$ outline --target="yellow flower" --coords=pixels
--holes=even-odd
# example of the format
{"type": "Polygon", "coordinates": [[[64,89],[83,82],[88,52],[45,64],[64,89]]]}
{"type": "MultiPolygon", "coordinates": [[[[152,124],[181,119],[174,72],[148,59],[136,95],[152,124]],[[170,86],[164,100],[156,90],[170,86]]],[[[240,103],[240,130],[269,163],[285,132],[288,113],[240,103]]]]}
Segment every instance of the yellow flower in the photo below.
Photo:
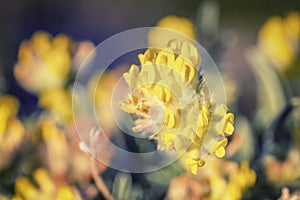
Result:
{"type": "Polygon", "coordinates": [[[296,57],[299,53],[300,31],[300,14],[297,12],[291,12],[284,18],[278,16],[274,16],[267,20],[261,29],[259,33],[258,41],[259,45],[262,50],[266,55],[279,70],[283,70],[287,68],[291,63],[295,61],[296,57]]]}
{"type": "Polygon", "coordinates": [[[178,17],[170,15],[171,16],[166,16],[157,22],[156,27],[161,28],[168,29],[171,31],[162,31],[159,29],[154,29],[149,32],[148,41],[150,47],[158,47],[165,48],[169,42],[169,41],[174,40],[185,41],[187,36],[188,37],[194,39],[196,38],[195,28],[191,21],[186,18],[178,17]],[[179,34],[174,33],[175,31],[179,33],[181,33],[179,34]],[[181,34],[185,36],[179,35],[181,34]]]}
{"type": "MultiPolygon", "coordinates": [[[[209,96],[202,91],[197,93],[196,89],[198,82],[196,64],[201,62],[201,57],[196,48],[190,43],[184,40],[180,45],[180,41],[173,41],[179,44],[180,48],[172,49],[172,44],[168,47],[161,50],[148,48],[145,53],[138,56],[141,64],[141,68],[133,64],[130,69],[123,76],[130,90],[130,94],[127,95],[125,100],[120,103],[121,109],[136,116],[135,125],[132,129],[133,132],[139,132],[143,134],[150,134],[150,138],[156,140],[158,149],[164,149],[167,151],[174,151],[181,156],[188,168],[193,174],[197,173],[199,167],[203,166],[205,162],[204,159],[209,153],[214,153],[219,157],[225,156],[225,148],[227,144],[226,136],[232,134],[234,130],[233,124],[234,120],[233,114],[227,112],[226,106],[222,104],[215,104],[209,96]]],[[[202,82],[202,89],[204,85],[202,82]]]]}
{"type": "Polygon", "coordinates": [[[57,193],[57,197],[56,200],[71,200],[78,199],[78,196],[76,199],[75,196],[72,190],[67,186],[62,186],[60,187],[59,188],[57,193]]]}
{"type": "Polygon", "coordinates": [[[45,169],[39,168],[34,171],[33,176],[34,179],[38,186],[37,188],[33,183],[31,183],[29,179],[23,176],[17,178],[16,182],[15,183],[15,196],[11,199],[16,200],[55,200],[53,199],[59,200],[63,199],[70,200],[81,199],[76,194],[69,186],[63,185],[58,187],[45,169]]]}
{"type": "Polygon", "coordinates": [[[72,110],[72,100],[70,92],[62,88],[54,88],[56,89],[46,90],[42,91],[39,95],[39,104],[44,108],[51,111],[53,115],[58,119],[56,120],[63,122],[67,122],[71,120],[73,115],[72,110]]]}
{"type": "Polygon", "coordinates": [[[70,154],[67,139],[63,131],[58,128],[55,123],[50,120],[44,120],[41,125],[42,137],[43,140],[46,146],[46,160],[48,165],[50,169],[51,174],[57,177],[65,176],[67,173],[69,160],[69,156],[70,154]]]}
{"type": "Polygon", "coordinates": [[[197,174],[198,170],[198,168],[203,166],[205,163],[205,161],[204,160],[200,160],[199,158],[194,159],[192,158],[187,158],[185,161],[187,166],[188,166],[191,173],[193,174],[197,174]]]}
{"type": "Polygon", "coordinates": [[[110,131],[112,131],[116,129],[116,125],[114,119],[114,118],[111,107],[111,102],[114,89],[115,86],[119,80],[119,78],[124,70],[125,70],[123,66],[119,67],[119,68],[109,72],[106,72],[102,75],[100,80],[98,80],[99,77],[97,73],[94,77],[93,77],[89,83],[89,92],[91,96],[91,99],[95,99],[95,110],[98,118],[101,119],[101,123],[104,127],[110,131]],[[97,88],[94,90],[92,89],[97,88]]]}
{"type": "Polygon", "coordinates": [[[3,135],[7,128],[7,123],[9,119],[16,116],[18,110],[19,104],[18,106],[18,102],[14,97],[7,95],[0,97],[0,115],[1,119],[0,128],[0,142],[3,135]]]}
{"type": "Polygon", "coordinates": [[[227,184],[228,184],[226,180],[221,174],[217,173],[216,174],[212,174],[210,178],[209,176],[209,181],[211,189],[211,193],[210,196],[212,200],[224,199],[225,200],[230,200],[230,198],[227,191],[227,184]]]}
{"type": "Polygon", "coordinates": [[[252,186],[253,186],[256,180],[256,175],[254,171],[250,168],[248,162],[242,162],[240,166],[236,163],[230,161],[226,161],[218,159],[212,157],[209,159],[207,159],[207,163],[204,167],[203,171],[196,176],[189,176],[188,174],[184,174],[179,177],[174,178],[171,182],[168,193],[168,199],[201,199],[220,200],[218,199],[227,200],[233,200],[240,199],[245,191],[252,186]]]}
{"type": "Polygon", "coordinates": [[[23,140],[24,136],[24,128],[22,124],[16,117],[17,112],[19,108],[19,106],[18,102],[14,97],[7,95],[2,95],[4,96],[0,96],[0,156],[0,169],[1,169],[8,166],[13,158],[13,155],[18,148],[21,144],[23,140]]]}
{"type": "Polygon", "coordinates": [[[227,138],[225,138],[222,140],[217,142],[214,146],[212,150],[212,152],[214,152],[215,153],[217,157],[221,158],[225,156],[225,148],[228,142],[227,138]]]}
{"type": "Polygon", "coordinates": [[[283,186],[293,181],[297,180],[300,176],[300,156],[299,149],[296,148],[289,150],[287,159],[283,161],[278,160],[272,156],[268,156],[264,158],[264,162],[265,172],[267,177],[269,181],[277,185],[278,186],[283,186]]]}
{"type": "Polygon", "coordinates": [[[218,159],[212,157],[209,159],[207,159],[207,162],[202,171],[198,176],[200,180],[204,179],[208,180],[210,188],[210,200],[216,200],[220,199],[229,200],[241,199],[242,196],[245,191],[255,184],[256,180],[256,175],[254,170],[249,167],[249,163],[247,161],[243,161],[240,165],[237,163],[231,161],[227,161],[218,159]]]}
{"type": "MultiPolygon", "coordinates": [[[[40,148],[40,156],[44,158],[43,163],[47,168],[53,179],[58,183],[60,183],[66,180],[70,180],[84,184],[89,182],[92,174],[90,166],[91,157],[90,152],[84,151],[81,140],[86,141],[88,146],[91,151],[95,152],[95,156],[97,156],[105,151],[105,156],[101,158],[108,163],[113,154],[113,150],[106,141],[102,137],[94,136],[94,132],[89,130],[91,133],[84,135],[80,135],[85,138],[79,138],[76,126],[81,126],[90,127],[92,124],[92,120],[82,116],[79,121],[80,124],[70,123],[68,125],[60,126],[50,115],[42,115],[37,125],[38,135],[40,139],[38,144],[40,148]]],[[[100,162],[97,165],[97,169],[99,173],[106,170],[108,167],[100,162]]],[[[108,132],[105,136],[109,137],[108,132]]]]}
{"type": "Polygon", "coordinates": [[[67,36],[63,35],[59,35],[53,38],[49,34],[45,32],[36,32],[29,41],[24,41],[21,45],[19,49],[18,61],[14,69],[14,73],[16,78],[21,85],[26,89],[32,92],[39,92],[47,89],[51,89],[55,88],[60,87],[65,83],[65,79],[69,71],[71,64],[70,46],[71,44],[70,40],[67,36]]]}
{"type": "Polygon", "coordinates": [[[228,188],[231,199],[239,199],[242,197],[242,193],[248,188],[254,185],[254,184],[256,180],[256,175],[254,171],[249,167],[249,163],[245,161],[241,163],[240,167],[237,172],[233,173],[229,179],[228,188]]]}

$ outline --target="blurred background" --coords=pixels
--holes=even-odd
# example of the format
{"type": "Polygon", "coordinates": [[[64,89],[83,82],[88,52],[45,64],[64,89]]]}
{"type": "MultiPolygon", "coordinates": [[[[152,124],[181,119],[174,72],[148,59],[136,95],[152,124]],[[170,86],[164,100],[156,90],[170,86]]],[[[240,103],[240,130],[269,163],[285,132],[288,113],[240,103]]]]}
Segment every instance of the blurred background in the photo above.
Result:
{"type": "MultiPolygon", "coordinates": [[[[225,0],[164,0],[160,1],[146,0],[69,0],[63,1],[11,0],[0,2],[0,117],[5,125],[0,125],[0,158],[0,180],[0,199],[66,199],[113,199],[210,199],[220,199],[224,193],[227,199],[292,199],[292,195],[300,195],[300,99],[300,0],[255,0],[251,1],[225,0]],[[83,58],[95,46],[111,36],[129,29],[155,26],[159,20],[169,15],[181,17],[192,22],[195,28],[196,40],[206,49],[221,71],[225,86],[229,111],[235,114],[235,136],[230,137],[227,157],[222,161],[213,161],[195,178],[186,173],[183,167],[176,163],[161,171],[149,174],[138,174],[120,173],[99,163],[78,167],[82,163],[89,163],[89,157],[83,147],[78,147],[79,141],[72,118],[71,107],[61,106],[71,104],[71,89],[75,75],[83,58]],[[59,71],[63,82],[57,91],[45,92],[39,88],[33,87],[30,83],[42,83],[43,79],[30,81],[32,71],[19,71],[14,68],[22,68],[22,56],[26,57],[26,47],[21,52],[23,41],[34,40],[33,35],[38,31],[44,31],[39,37],[43,39],[45,31],[51,39],[63,34],[58,43],[62,48],[60,53],[64,55],[66,46],[70,64],[70,72],[59,71]],[[2,132],[7,135],[12,132],[12,137],[6,139],[12,147],[8,152],[2,132]],[[52,190],[46,190],[39,180],[51,186],[52,190]],[[79,53],[81,43],[85,45],[81,58],[79,53]],[[70,154],[73,159],[65,161],[70,154]],[[33,193],[26,194],[27,189],[33,193]]],[[[112,70],[103,81],[104,87],[112,88],[108,81],[117,79],[133,63],[137,63],[137,53],[133,52],[113,63],[112,70]]],[[[127,136],[119,143],[129,150],[134,151],[138,149],[154,149],[153,144],[139,143],[127,136]]],[[[99,101],[110,97],[102,94],[109,93],[109,89],[100,91],[99,101]]],[[[106,134],[114,140],[114,134],[120,130],[108,130],[106,134]]],[[[107,160],[111,159],[113,152],[107,151],[107,160]]],[[[89,120],[82,117],[82,124],[89,124],[89,120]]],[[[33,75],[44,75],[37,73],[33,75]]]]}
{"type": "MultiPolygon", "coordinates": [[[[87,2],[82,0],[68,1],[36,1],[32,0],[24,1],[13,0],[11,1],[0,1],[0,7],[1,11],[0,18],[1,29],[0,34],[0,65],[2,70],[5,71],[6,87],[7,92],[16,95],[29,105],[31,103],[26,100],[28,95],[23,93],[13,79],[12,72],[13,67],[17,59],[17,54],[20,43],[24,40],[29,38],[35,32],[39,30],[43,30],[55,35],[62,32],[75,40],[89,40],[96,44],[113,35],[125,30],[140,27],[153,26],[161,18],[167,15],[175,15],[185,17],[193,21],[200,20],[197,14],[201,0],[196,0],[182,1],[178,0],[152,1],[145,0],[141,1],[136,0],[120,1],[98,0],[92,0],[87,2]]],[[[234,77],[244,89],[246,95],[241,95],[242,101],[247,106],[239,105],[244,115],[251,115],[254,106],[253,93],[254,85],[248,83],[254,82],[244,58],[245,47],[256,44],[258,30],[268,17],[274,15],[282,15],[292,10],[299,9],[299,3],[297,0],[279,1],[250,1],[242,2],[237,0],[219,1],[220,11],[218,22],[218,32],[228,31],[234,37],[236,44],[222,53],[228,63],[228,67],[232,67],[239,75],[234,77]]],[[[200,43],[206,48],[208,48],[206,44],[200,43]]],[[[201,34],[198,34],[198,38],[202,39],[201,34]]],[[[209,52],[213,58],[214,53],[209,52]]]]}

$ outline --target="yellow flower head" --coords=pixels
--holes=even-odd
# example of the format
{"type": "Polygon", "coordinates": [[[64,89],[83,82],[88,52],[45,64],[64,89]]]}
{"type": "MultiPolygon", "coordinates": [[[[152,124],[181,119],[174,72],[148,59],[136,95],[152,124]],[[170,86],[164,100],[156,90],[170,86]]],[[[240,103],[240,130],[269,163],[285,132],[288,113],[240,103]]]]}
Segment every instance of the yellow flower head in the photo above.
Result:
{"type": "Polygon", "coordinates": [[[156,27],[161,28],[168,29],[171,31],[162,31],[159,29],[155,29],[151,30],[149,34],[148,39],[149,46],[162,47],[162,48],[166,47],[168,42],[170,38],[182,41],[186,40],[186,36],[192,39],[196,38],[195,28],[191,21],[186,18],[179,17],[170,15],[171,16],[166,16],[157,22],[156,27]],[[180,34],[177,34],[173,32],[179,32],[180,34]],[[179,35],[183,33],[184,36],[179,35]]]}
{"type": "Polygon", "coordinates": [[[0,156],[0,169],[1,169],[8,166],[13,157],[13,154],[18,148],[22,142],[24,137],[24,128],[22,124],[16,117],[17,112],[19,108],[18,100],[13,97],[8,95],[3,95],[5,96],[0,96],[0,156]]]}
{"type": "Polygon", "coordinates": [[[299,12],[291,12],[284,18],[278,16],[274,16],[268,19],[260,30],[258,40],[259,45],[262,50],[270,60],[278,69],[283,70],[287,68],[294,61],[296,57],[299,53],[300,31],[300,16],[299,12]]]}
{"type": "Polygon", "coordinates": [[[101,123],[104,124],[106,129],[111,130],[109,131],[115,130],[116,126],[111,108],[111,101],[115,85],[116,85],[123,71],[124,67],[120,67],[121,73],[119,70],[115,70],[108,72],[106,72],[102,75],[100,80],[98,80],[98,74],[97,74],[93,77],[89,83],[89,91],[91,96],[94,96],[95,100],[95,110],[98,118],[101,119],[101,123]],[[92,89],[96,88],[95,91],[92,89]],[[105,114],[105,116],[102,115],[105,114]]]}
{"type": "MultiPolygon", "coordinates": [[[[19,104],[17,100],[13,97],[8,95],[5,95],[0,97],[0,121],[1,119],[0,128],[0,139],[2,134],[3,135],[7,128],[8,122],[11,118],[15,117],[19,108],[19,104]]],[[[0,140],[1,142],[1,138],[0,140]]]]}
{"type": "Polygon", "coordinates": [[[47,90],[41,92],[39,95],[39,104],[45,109],[49,110],[58,121],[63,122],[67,122],[71,120],[72,118],[72,100],[70,92],[68,90],[61,88],[57,88],[53,89],[47,90]]]}
{"type": "Polygon", "coordinates": [[[256,174],[254,170],[249,167],[249,163],[245,161],[243,161],[240,166],[238,170],[230,175],[229,181],[228,184],[228,189],[229,195],[231,198],[232,199],[239,199],[241,198],[244,191],[255,184],[256,180],[256,174]]]}
{"type": "MultiPolygon", "coordinates": [[[[52,178],[60,183],[66,179],[74,181],[78,181],[83,182],[89,180],[91,175],[90,168],[90,156],[82,151],[79,144],[81,140],[78,136],[76,131],[75,124],[69,124],[69,126],[61,126],[57,123],[55,121],[52,116],[46,115],[42,115],[39,120],[38,125],[38,138],[40,139],[37,144],[41,150],[41,155],[43,158],[43,163],[47,168],[52,178]]],[[[86,125],[88,123],[87,120],[82,118],[81,122],[86,125]]],[[[106,170],[106,166],[103,166],[102,171],[106,170]]],[[[100,144],[98,140],[94,143],[100,144]]],[[[101,142],[101,147],[104,148],[101,142]]],[[[99,166],[102,166],[100,163],[99,166]]]]}
{"type": "Polygon", "coordinates": [[[218,199],[227,200],[232,200],[241,199],[244,192],[249,188],[254,185],[256,179],[256,175],[254,171],[250,168],[248,163],[244,161],[240,164],[230,161],[226,161],[218,159],[212,157],[209,159],[207,159],[207,163],[204,167],[204,171],[197,176],[189,176],[188,174],[184,174],[178,177],[174,178],[171,182],[168,193],[168,199],[201,199],[220,200],[218,199]]]}
{"type": "Polygon", "coordinates": [[[68,168],[69,156],[70,155],[68,142],[64,132],[63,131],[59,129],[55,123],[50,120],[45,119],[41,124],[42,138],[45,144],[46,148],[46,155],[47,163],[49,167],[51,174],[55,176],[61,176],[67,173],[68,168]]]}
{"type": "Polygon", "coordinates": [[[215,104],[209,95],[204,92],[205,83],[199,83],[198,78],[197,67],[201,61],[201,57],[197,49],[191,42],[185,41],[175,41],[167,47],[163,49],[155,49],[149,48],[145,53],[138,56],[140,61],[141,67],[132,65],[128,72],[124,73],[123,77],[129,88],[130,92],[120,104],[121,109],[135,116],[134,126],[131,131],[149,135],[149,137],[157,142],[157,148],[175,152],[184,159],[187,167],[193,174],[197,173],[199,167],[204,165],[206,155],[213,153],[220,157],[224,156],[227,143],[226,136],[232,134],[234,130],[233,124],[234,120],[233,114],[227,112],[226,106],[222,104],[215,104]],[[196,88],[200,85],[201,91],[199,92],[196,88]]]}
{"type": "Polygon", "coordinates": [[[36,32],[29,41],[24,41],[21,45],[19,49],[18,61],[15,67],[14,72],[16,78],[21,85],[28,90],[32,92],[39,92],[43,90],[55,88],[62,86],[69,71],[71,64],[71,60],[70,49],[71,41],[67,36],[63,35],[59,35],[53,38],[49,34],[45,32],[36,32]]]}
{"type": "Polygon", "coordinates": [[[37,188],[28,178],[27,178],[23,176],[17,178],[16,182],[15,183],[15,191],[16,195],[13,198],[13,200],[20,200],[18,199],[27,200],[62,200],[60,199],[71,200],[80,199],[72,189],[68,186],[63,185],[58,187],[45,169],[39,168],[34,171],[33,176],[34,179],[38,186],[37,188]]]}

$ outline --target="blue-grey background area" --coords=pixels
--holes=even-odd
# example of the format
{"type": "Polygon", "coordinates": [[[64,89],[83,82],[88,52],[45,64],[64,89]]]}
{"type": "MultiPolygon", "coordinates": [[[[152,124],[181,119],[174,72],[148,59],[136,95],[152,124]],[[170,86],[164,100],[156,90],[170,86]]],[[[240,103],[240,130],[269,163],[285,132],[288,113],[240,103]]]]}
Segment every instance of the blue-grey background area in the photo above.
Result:
{"type": "MultiPolygon", "coordinates": [[[[28,39],[36,30],[44,30],[53,34],[63,33],[71,37],[76,41],[85,40],[90,40],[96,44],[115,34],[128,29],[139,27],[153,26],[161,17],[171,14],[186,17],[194,21],[196,20],[196,12],[202,0],[164,0],[160,1],[156,0],[67,0],[63,1],[57,0],[0,0],[0,70],[4,71],[4,77],[6,84],[3,92],[9,93],[18,97],[22,104],[20,113],[29,114],[34,110],[38,109],[36,97],[28,93],[19,86],[14,79],[12,74],[12,70],[17,59],[18,48],[20,44],[24,39],[28,39]]],[[[234,47],[222,53],[222,59],[228,59],[230,67],[235,69],[237,74],[236,79],[244,89],[245,95],[240,95],[239,110],[247,116],[251,115],[254,106],[255,92],[254,86],[248,83],[253,81],[253,77],[243,57],[244,47],[250,44],[255,44],[257,32],[259,28],[268,17],[275,14],[282,15],[291,10],[300,9],[300,2],[296,0],[267,0],[263,1],[259,0],[246,1],[234,0],[227,0],[225,1],[220,1],[220,26],[219,31],[226,30],[233,30],[239,37],[238,44],[234,47]]],[[[217,59],[213,49],[207,49],[213,59],[217,59]]],[[[124,59],[125,64],[130,64],[129,59],[124,59]]]]}

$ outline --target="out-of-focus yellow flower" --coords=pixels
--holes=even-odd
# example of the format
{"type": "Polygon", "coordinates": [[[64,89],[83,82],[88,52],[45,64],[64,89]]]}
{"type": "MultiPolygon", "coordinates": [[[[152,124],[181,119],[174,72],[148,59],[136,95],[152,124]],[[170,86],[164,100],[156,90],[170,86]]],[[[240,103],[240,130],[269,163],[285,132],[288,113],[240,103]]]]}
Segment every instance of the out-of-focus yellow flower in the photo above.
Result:
{"type": "Polygon", "coordinates": [[[39,96],[39,102],[42,107],[48,110],[50,110],[57,120],[63,122],[67,122],[71,120],[73,115],[72,110],[72,98],[70,92],[65,89],[61,88],[55,88],[57,89],[46,90],[42,91],[39,96]]]}
{"type": "Polygon", "coordinates": [[[65,135],[63,131],[62,131],[57,127],[55,123],[49,120],[44,120],[41,125],[42,137],[43,140],[46,146],[46,155],[48,165],[50,169],[51,174],[55,177],[61,177],[66,176],[69,165],[68,166],[69,156],[70,154],[67,140],[65,135]]]}
{"type": "Polygon", "coordinates": [[[241,199],[243,192],[250,187],[253,186],[256,180],[256,175],[254,171],[249,167],[249,163],[245,161],[243,162],[242,162],[238,170],[239,171],[233,172],[235,173],[230,174],[230,176],[228,184],[228,190],[230,198],[231,199],[241,199]]]}
{"type": "Polygon", "coordinates": [[[2,141],[1,139],[2,139],[7,128],[7,124],[10,119],[16,116],[19,106],[18,102],[15,98],[11,96],[6,95],[0,97],[0,114],[1,120],[0,129],[0,141],[2,141]]]}
{"type": "Polygon", "coordinates": [[[300,177],[300,154],[299,149],[296,148],[289,151],[288,156],[286,160],[282,162],[271,156],[266,157],[264,160],[265,171],[268,179],[270,181],[278,186],[283,186],[290,183],[300,177]]]}
{"type": "Polygon", "coordinates": [[[168,29],[171,31],[166,31],[158,29],[154,29],[149,32],[148,41],[150,47],[158,47],[165,48],[169,42],[169,41],[174,40],[184,41],[188,37],[192,39],[196,38],[195,28],[192,22],[186,18],[179,17],[170,15],[171,16],[166,16],[160,20],[159,20],[155,26],[156,27],[161,28],[168,29]],[[175,31],[181,33],[177,34],[173,32],[175,31]],[[183,33],[184,36],[179,35],[183,33]]]}
{"type": "Polygon", "coordinates": [[[34,171],[33,176],[34,179],[38,187],[37,187],[32,183],[30,181],[27,177],[22,176],[17,178],[16,182],[15,183],[15,196],[11,199],[16,200],[60,200],[62,199],[67,200],[71,200],[80,199],[80,198],[70,186],[64,185],[60,186],[56,186],[55,183],[48,173],[45,169],[39,168],[34,171]]]}
{"type": "MultiPolygon", "coordinates": [[[[105,158],[108,163],[112,156],[112,151],[106,140],[100,139],[96,137],[92,138],[89,134],[89,128],[92,121],[86,118],[81,118],[79,124],[77,123],[76,125],[80,126],[84,125],[87,129],[87,134],[79,138],[75,124],[76,123],[71,123],[66,126],[61,126],[50,116],[43,115],[40,120],[38,127],[41,135],[40,149],[41,155],[43,158],[43,164],[48,168],[51,175],[58,184],[67,180],[71,182],[79,182],[87,186],[92,175],[91,168],[91,158],[89,153],[83,152],[79,144],[83,141],[87,141],[85,137],[91,138],[94,149],[89,149],[95,151],[95,157],[99,154],[103,155],[104,148],[106,152],[105,158]]],[[[97,169],[99,173],[106,170],[107,166],[99,162],[97,165],[97,169]]],[[[105,135],[109,138],[109,134],[105,135]]]]}
{"type": "Polygon", "coordinates": [[[184,174],[180,176],[173,179],[172,180],[170,184],[167,196],[167,199],[172,200],[177,200],[182,199],[186,200],[203,199],[209,199],[209,195],[210,191],[209,181],[205,179],[202,179],[202,180],[195,176],[190,176],[186,174],[184,174]]]}
{"type": "MultiPolygon", "coordinates": [[[[233,113],[227,113],[226,105],[213,103],[213,99],[203,92],[196,92],[197,82],[197,74],[196,63],[201,62],[201,58],[195,46],[187,41],[183,41],[179,48],[172,49],[172,43],[169,47],[162,50],[154,49],[148,49],[145,53],[138,56],[141,64],[141,68],[133,64],[129,71],[123,75],[131,93],[127,95],[125,100],[120,105],[121,109],[136,116],[135,125],[132,130],[144,134],[151,134],[150,138],[157,141],[158,149],[164,149],[168,151],[174,151],[179,155],[183,154],[183,158],[187,167],[193,174],[197,173],[199,167],[203,166],[205,162],[204,159],[209,153],[213,153],[220,157],[225,156],[225,149],[227,142],[226,136],[232,134],[234,130],[233,124],[234,118],[233,113]]],[[[180,41],[173,41],[177,43],[180,41]]]]}
{"type": "Polygon", "coordinates": [[[67,186],[63,186],[59,187],[57,194],[57,200],[71,200],[76,199],[72,190],[67,186]]]}
{"type": "Polygon", "coordinates": [[[222,199],[227,200],[241,199],[243,194],[249,187],[253,186],[256,180],[256,175],[254,171],[249,166],[249,162],[243,161],[240,166],[236,163],[230,161],[226,161],[218,160],[212,157],[202,171],[203,173],[199,175],[202,178],[209,179],[211,190],[211,196],[210,196],[212,200],[222,199]]]}
{"type": "Polygon", "coordinates": [[[194,26],[191,21],[186,18],[169,15],[170,16],[165,16],[165,17],[159,20],[155,26],[161,28],[165,28],[177,31],[186,35],[191,38],[195,39],[196,37],[195,30],[194,26]]]}
{"type": "Polygon", "coordinates": [[[7,167],[10,163],[13,157],[13,153],[17,150],[20,145],[21,144],[24,137],[24,128],[22,124],[16,117],[17,112],[19,108],[18,100],[13,97],[8,95],[3,95],[5,96],[0,96],[0,156],[0,171],[3,167],[7,167]]]}
{"type": "Polygon", "coordinates": [[[100,81],[98,75],[94,76],[89,83],[89,89],[91,97],[91,99],[95,99],[95,110],[98,118],[100,119],[102,127],[105,129],[107,129],[111,132],[113,132],[116,128],[115,120],[112,111],[112,97],[114,90],[114,88],[119,80],[119,78],[125,70],[125,66],[121,66],[116,69],[112,71],[106,72],[102,75],[100,81]]]}
{"type": "Polygon", "coordinates": [[[40,31],[40,32],[35,33],[29,41],[24,41],[21,45],[19,49],[18,61],[14,69],[14,73],[16,78],[21,85],[29,91],[34,92],[38,92],[49,89],[60,87],[65,83],[65,79],[68,73],[71,66],[71,58],[70,49],[71,41],[67,36],[63,35],[59,35],[53,38],[48,33],[40,31]]]}
{"type": "Polygon", "coordinates": [[[295,12],[291,12],[284,18],[278,16],[274,16],[268,19],[261,29],[259,35],[258,39],[259,45],[262,50],[272,62],[279,70],[283,70],[290,66],[295,60],[297,55],[299,54],[300,30],[300,16],[299,12],[293,11],[295,12]]]}
{"type": "Polygon", "coordinates": [[[202,199],[217,200],[221,199],[228,200],[232,200],[241,199],[242,195],[249,187],[253,186],[256,180],[256,175],[254,171],[250,168],[248,162],[242,162],[240,166],[236,163],[229,161],[224,161],[210,156],[206,164],[198,175],[199,176],[191,176],[183,175],[175,179],[171,182],[168,194],[168,198],[173,199],[186,199],[182,197],[186,197],[188,199],[202,199]],[[196,187],[198,191],[196,191],[192,188],[196,187]],[[188,186],[187,183],[191,183],[188,186]]]}

